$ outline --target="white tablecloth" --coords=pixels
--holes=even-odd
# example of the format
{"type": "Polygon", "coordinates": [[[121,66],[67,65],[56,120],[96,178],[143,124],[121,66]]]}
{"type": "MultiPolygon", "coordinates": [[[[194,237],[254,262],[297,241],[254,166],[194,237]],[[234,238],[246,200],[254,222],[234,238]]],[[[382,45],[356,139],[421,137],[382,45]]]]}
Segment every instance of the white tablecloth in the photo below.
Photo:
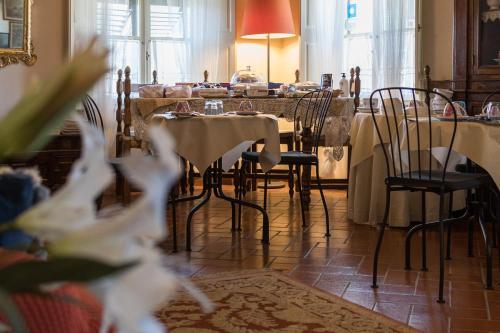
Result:
{"type": "MultiPolygon", "coordinates": [[[[385,185],[384,180],[387,175],[384,154],[375,130],[371,114],[358,113],[354,118],[351,133],[352,155],[349,184],[348,217],[356,223],[374,225],[382,221],[385,205],[385,185]]],[[[500,156],[500,127],[474,122],[458,122],[456,135],[453,147],[453,152],[447,170],[452,170],[457,163],[462,162],[464,156],[481,166],[491,175],[496,184],[500,186],[500,168],[498,168],[498,156],[500,156]]],[[[394,226],[408,226],[409,221],[419,221],[421,212],[420,193],[395,192],[391,197],[391,207],[389,225],[394,226]]],[[[453,122],[436,120],[432,122],[433,140],[433,156],[436,167],[443,164],[446,149],[441,148],[449,145],[453,131],[453,122]]],[[[427,194],[427,220],[437,220],[438,212],[437,195],[427,194]]],[[[415,150],[416,123],[410,120],[407,128],[411,143],[410,150],[415,150]]],[[[454,210],[464,207],[464,192],[454,193],[454,210]]],[[[399,125],[401,130],[405,130],[403,121],[399,120],[394,123],[399,125]]],[[[383,115],[376,115],[376,121],[386,121],[383,115]]],[[[421,144],[423,149],[429,148],[429,144],[424,140],[421,144]]],[[[401,146],[406,148],[406,142],[402,142],[401,146]]],[[[382,133],[385,139],[387,133],[382,133]]],[[[385,125],[380,129],[385,129],[385,125]]]]}
{"type": "MultiPolygon", "coordinates": [[[[351,125],[354,113],[354,98],[333,98],[324,129],[326,146],[332,148],[331,152],[334,158],[338,161],[342,159],[344,150],[342,148],[347,140],[351,125]]],[[[181,99],[165,98],[133,98],[131,101],[132,125],[135,134],[140,140],[142,137],[147,125],[155,115],[175,110],[176,106],[179,101],[188,101],[192,110],[201,113],[204,111],[205,99],[201,98],[181,99]]],[[[259,111],[279,117],[283,117],[289,121],[293,121],[294,117],[295,107],[299,99],[297,98],[253,98],[250,99],[255,110],[259,111]]],[[[240,103],[245,99],[239,98],[223,98],[224,112],[229,112],[238,110],[240,103]]]]}
{"type": "Polygon", "coordinates": [[[151,121],[164,125],[174,138],[176,142],[175,151],[182,157],[189,161],[202,173],[213,163],[222,157],[223,167],[226,171],[241,157],[242,152],[247,150],[253,143],[262,139],[264,140],[264,146],[260,156],[260,163],[263,170],[268,171],[280,161],[280,142],[278,124],[278,119],[271,115],[247,116],[226,115],[216,116],[199,116],[188,118],[173,119],[163,115],[156,115],[151,121]]]}

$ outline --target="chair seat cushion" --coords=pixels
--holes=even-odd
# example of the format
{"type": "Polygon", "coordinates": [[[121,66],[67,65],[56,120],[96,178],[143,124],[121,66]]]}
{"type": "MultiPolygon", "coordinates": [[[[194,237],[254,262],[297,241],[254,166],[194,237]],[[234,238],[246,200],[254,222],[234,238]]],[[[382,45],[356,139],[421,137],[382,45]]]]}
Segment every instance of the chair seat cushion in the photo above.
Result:
{"type": "Polygon", "coordinates": [[[391,186],[400,186],[417,189],[424,188],[429,188],[435,190],[439,190],[443,186],[445,191],[452,191],[477,188],[491,183],[492,181],[491,177],[487,174],[477,173],[470,173],[448,172],[447,173],[443,184],[442,179],[443,172],[438,170],[434,171],[422,171],[420,177],[418,172],[404,173],[402,177],[386,177],[386,183],[391,186]]]}
{"type": "MultiPolygon", "coordinates": [[[[278,164],[292,165],[297,164],[304,165],[317,163],[317,156],[313,154],[304,153],[302,152],[291,151],[287,152],[283,152],[280,154],[281,158],[280,162],[278,164]]],[[[243,160],[254,162],[259,162],[260,152],[244,152],[242,155],[243,160]]]]}

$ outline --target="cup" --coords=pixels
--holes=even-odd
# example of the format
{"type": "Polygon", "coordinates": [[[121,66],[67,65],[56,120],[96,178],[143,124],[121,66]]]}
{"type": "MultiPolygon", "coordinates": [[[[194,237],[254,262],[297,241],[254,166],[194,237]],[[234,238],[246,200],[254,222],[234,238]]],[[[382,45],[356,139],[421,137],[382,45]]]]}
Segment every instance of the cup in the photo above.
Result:
{"type": "Polygon", "coordinates": [[[176,106],[176,112],[183,113],[188,113],[191,111],[189,103],[186,101],[179,101],[176,106]]]}
{"type": "Polygon", "coordinates": [[[491,119],[500,116],[500,102],[490,102],[485,106],[486,112],[483,111],[486,115],[488,119],[491,119]]]}
{"type": "MultiPolygon", "coordinates": [[[[465,109],[460,102],[454,102],[452,103],[455,108],[456,113],[457,115],[457,117],[463,117],[467,116],[467,113],[465,109]]],[[[443,111],[443,117],[453,117],[453,109],[450,103],[447,103],[444,108],[443,111]]]]}
{"type": "Polygon", "coordinates": [[[215,101],[215,103],[217,107],[217,114],[219,115],[224,113],[224,109],[223,102],[222,100],[219,100],[215,101]]]}
{"type": "Polygon", "coordinates": [[[249,100],[245,100],[241,102],[239,107],[239,111],[251,111],[253,110],[253,106],[251,101],[249,100]]]}

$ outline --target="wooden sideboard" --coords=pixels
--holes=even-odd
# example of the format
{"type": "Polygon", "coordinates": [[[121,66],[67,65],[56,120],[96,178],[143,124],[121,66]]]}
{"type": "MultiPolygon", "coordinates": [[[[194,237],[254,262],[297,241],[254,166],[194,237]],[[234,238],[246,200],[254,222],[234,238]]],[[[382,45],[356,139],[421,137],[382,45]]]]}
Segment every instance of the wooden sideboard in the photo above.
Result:
{"type": "MultiPolygon", "coordinates": [[[[488,9],[487,0],[455,0],[454,31],[453,72],[453,89],[455,93],[454,99],[466,101],[471,114],[477,114],[481,112],[481,104],[489,94],[500,90],[500,64],[494,61],[500,51],[500,20],[484,22],[483,15],[488,9]]],[[[500,101],[500,95],[495,99],[500,101]]]]}
{"type": "Polygon", "coordinates": [[[81,149],[81,143],[80,134],[66,134],[54,135],[48,145],[36,152],[34,156],[27,160],[20,158],[13,158],[0,164],[8,165],[15,168],[20,167],[37,167],[43,180],[44,185],[53,191],[56,190],[64,184],[74,162],[80,157],[81,149]]]}

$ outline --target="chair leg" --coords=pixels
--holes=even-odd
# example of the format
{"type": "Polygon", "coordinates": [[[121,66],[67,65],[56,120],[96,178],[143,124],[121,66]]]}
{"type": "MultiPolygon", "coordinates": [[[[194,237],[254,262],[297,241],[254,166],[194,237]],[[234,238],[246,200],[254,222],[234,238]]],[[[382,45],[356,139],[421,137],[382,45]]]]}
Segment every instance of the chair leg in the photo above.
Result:
{"type": "Polygon", "coordinates": [[[267,204],[268,180],[268,173],[265,173],[264,178],[264,199],[263,207],[267,212],[267,204]]]}
{"type": "MultiPolygon", "coordinates": [[[[451,251],[452,231],[452,225],[450,222],[447,227],[447,243],[446,260],[451,260],[451,251]]],[[[449,202],[449,218],[452,218],[453,214],[453,192],[450,192],[449,197],[450,195],[449,202]]]]}
{"type": "Polygon", "coordinates": [[[294,176],[293,165],[289,165],[289,178],[288,182],[289,190],[289,194],[290,198],[293,198],[294,194],[294,176]]]}
{"type": "MultiPolygon", "coordinates": [[[[421,230],[422,236],[422,252],[421,261],[422,259],[421,271],[427,271],[426,245],[426,237],[427,233],[426,226],[426,192],[422,190],[421,195],[421,218],[422,232],[421,230]]],[[[413,227],[407,234],[405,241],[405,270],[411,270],[411,239],[417,227],[413,227]]]]}
{"type": "Polygon", "coordinates": [[[181,158],[181,167],[182,173],[180,181],[180,186],[182,195],[186,195],[187,193],[188,176],[187,165],[187,161],[183,158],[181,158]]]}
{"type": "Polygon", "coordinates": [[[300,199],[301,214],[302,220],[302,227],[305,228],[307,227],[305,216],[305,205],[302,193],[302,186],[300,165],[296,165],[297,179],[299,193],[300,199]]]}
{"type": "Polygon", "coordinates": [[[422,271],[426,271],[428,270],[427,266],[426,251],[426,226],[425,228],[426,222],[426,193],[422,191],[422,222],[423,226],[422,233],[422,264],[421,269],[422,271]]]}
{"type": "Polygon", "coordinates": [[[377,278],[378,270],[378,261],[383,238],[389,215],[390,205],[391,193],[389,187],[386,190],[386,203],[384,215],[383,219],[382,224],[379,225],[380,230],[374,255],[373,264],[373,275],[372,288],[378,288],[377,278]]]}
{"type": "MultiPolygon", "coordinates": [[[[472,218],[470,218],[468,224],[468,254],[469,258],[474,256],[473,250],[474,236],[474,222],[472,218]]],[[[472,195],[470,189],[467,194],[467,201],[473,200],[472,199],[472,195]]],[[[470,203],[468,202],[467,204],[469,209],[470,207],[470,203]]]]}
{"type": "MultiPolygon", "coordinates": [[[[245,179],[244,175],[246,170],[247,165],[247,161],[242,161],[241,168],[240,166],[239,183],[239,189],[238,198],[241,202],[244,191],[246,191],[245,179]]],[[[237,231],[241,231],[242,206],[241,204],[238,204],[238,222],[237,231]]]]}
{"type": "Polygon", "coordinates": [[[236,161],[235,166],[234,164],[233,181],[235,196],[237,196],[239,192],[239,173],[238,175],[239,169],[239,161],[236,161]]]}
{"type": "Polygon", "coordinates": [[[193,164],[189,163],[189,170],[188,174],[189,182],[189,192],[191,196],[194,194],[194,168],[193,164]]]}
{"type": "Polygon", "coordinates": [[[478,189],[478,200],[479,204],[478,213],[478,218],[485,244],[487,273],[486,276],[486,289],[493,289],[492,284],[493,284],[492,271],[492,246],[487,227],[485,219],[484,208],[484,202],[485,197],[483,195],[483,189],[478,189]]]}
{"type": "Polygon", "coordinates": [[[320,195],[322,200],[323,206],[325,213],[325,226],[326,228],[325,237],[331,237],[330,228],[329,213],[327,203],[324,194],[323,190],[319,173],[319,168],[317,164],[315,168],[316,170],[316,175],[317,185],[320,192],[320,195]]]}
{"type": "Polygon", "coordinates": [[[498,247],[497,230],[497,218],[495,214],[493,214],[492,209],[496,206],[495,203],[495,196],[494,189],[488,188],[488,201],[487,201],[489,206],[488,209],[489,216],[492,222],[492,245],[493,249],[498,247]]]}
{"type": "Polygon", "coordinates": [[[440,260],[439,275],[439,294],[437,302],[442,304],[445,303],[444,296],[444,282],[445,260],[445,251],[444,228],[444,216],[443,218],[445,208],[444,197],[444,193],[440,192],[439,215],[439,235],[440,245],[439,256],[440,260]]]}
{"type": "MultiPolygon", "coordinates": [[[[493,190],[496,192],[494,192],[496,199],[494,203],[495,204],[496,212],[495,217],[494,224],[496,224],[500,223],[500,196],[497,190],[493,190]]],[[[499,243],[500,241],[500,226],[499,224],[496,228],[496,232],[497,232],[496,236],[498,240],[499,243]]],[[[499,257],[499,261],[500,259],[500,244],[498,247],[499,257]]]]}

